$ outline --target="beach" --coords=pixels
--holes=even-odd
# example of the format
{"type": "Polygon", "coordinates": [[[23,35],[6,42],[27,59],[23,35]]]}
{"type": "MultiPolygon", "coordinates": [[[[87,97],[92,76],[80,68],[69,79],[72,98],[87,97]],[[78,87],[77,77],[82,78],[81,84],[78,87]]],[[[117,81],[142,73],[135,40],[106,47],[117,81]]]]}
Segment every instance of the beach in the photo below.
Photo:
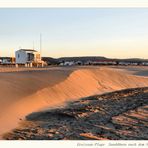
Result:
{"type": "Polygon", "coordinates": [[[108,93],[101,95],[97,95],[84,98],[77,101],[69,102],[66,107],[60,108],[56,108],[51,110],[33,113],[27,116],[26,119],[19,128],[16,129],[11,132],[4,135],[4,139],[11,140],[72,140],[148,140],[147,129],[147,125],[148,119],[147,121],[148,107],[148,87],[146,88],[139,88],[127,89],[110,93],[108,93]]]}
{"type": "MultiPolygon", "coordinates": [[[[73,67],[55,67],[43,69],[28,69],[14,70],[10,69],[6,70],[1,70],[0,75],[0,83],[2,87],[0,91],[1,96],[0,103],[1,108],[0,119],[0,132],[1,136],[15,128],[20,126],[25,119],[25,117],[34,112],[41,112],[50,110],[59,107],[57,108],[66,107],[67,103],[81,99],[90,96],[104,94],[108,92],[113,92],[119,90],[134,88],[148,87],[147,67],[137,67],[135,70],[135,67],[127,67],[123,68],[117,67],[97,66],[91,67],[83,67],[75,66],[73,67]]],[[[32,122],[29,124],[33,124],[32,122]]]]}

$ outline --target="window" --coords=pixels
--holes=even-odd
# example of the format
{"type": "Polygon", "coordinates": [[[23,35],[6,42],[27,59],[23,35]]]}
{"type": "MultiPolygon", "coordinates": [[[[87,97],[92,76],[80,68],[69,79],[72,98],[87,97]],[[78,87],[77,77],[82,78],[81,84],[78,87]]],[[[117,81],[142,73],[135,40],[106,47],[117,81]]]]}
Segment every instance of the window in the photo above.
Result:
{"type": "Polygon", "coordinates": [[[18,55],[18,59],[20,57],[19,53],[18,55]]]}

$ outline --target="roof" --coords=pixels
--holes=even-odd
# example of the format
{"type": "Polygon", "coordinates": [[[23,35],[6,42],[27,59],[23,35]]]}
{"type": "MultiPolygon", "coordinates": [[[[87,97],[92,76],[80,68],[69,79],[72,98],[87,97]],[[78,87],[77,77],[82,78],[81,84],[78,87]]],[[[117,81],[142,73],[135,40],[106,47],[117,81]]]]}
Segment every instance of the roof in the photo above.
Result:
{"type": "Polygon", "coordinates": [[[27,51],[38,52],[36,50],[32,49],[21,49],[20,50],[27,51]]]}

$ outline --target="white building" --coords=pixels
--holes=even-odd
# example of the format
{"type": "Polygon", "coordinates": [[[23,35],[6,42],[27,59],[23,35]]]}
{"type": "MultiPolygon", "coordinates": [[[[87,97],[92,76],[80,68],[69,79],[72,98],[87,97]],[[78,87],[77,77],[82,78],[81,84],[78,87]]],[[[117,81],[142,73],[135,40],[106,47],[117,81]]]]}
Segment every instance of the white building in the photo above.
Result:
{"type": "Polygon", "coordinates": [[[41,61],[40,53],[35,50],[31,49],[21,49],[15,52],[16,64],[20,64],[35,63],[40,63],[41,61]]]}
{"type": "Polygon", "coordinates": [[[0,60],[0,64],[7,64],[5,65],[9,64],[7,65],[15,64],[15,58],[13,57],[2,57],[0,60]]]}
{"type": "Polygon", "coordinates": [[[70,66],[74,65],[74,61],[66,61],[59,64],[61,66],[70,66]]]}
{"type": "Polygon", "coordinates": [[[148,66],[148,62],[143,62],[142,65],[147,66],[148,66]]]}

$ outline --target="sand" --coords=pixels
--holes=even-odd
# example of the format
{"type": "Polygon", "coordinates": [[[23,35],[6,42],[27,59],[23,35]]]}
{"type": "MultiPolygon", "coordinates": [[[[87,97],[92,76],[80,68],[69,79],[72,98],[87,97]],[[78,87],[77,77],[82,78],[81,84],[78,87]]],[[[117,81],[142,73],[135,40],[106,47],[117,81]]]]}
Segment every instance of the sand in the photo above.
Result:
{"type": "Polygon", "coordinates": [[[124,71],[119,71],[113,68],[101,67],[89,67],[81,67],[77,68],[57,68],[42,70],[36,70],[16,72],[6,71],[0,74],[0,82],[1,86],[0,93],[0,134],[2,134],[17,126],[19,121],[23,119],[26,115],[31,113],[37,111],[54,107],[64,105],[65,102],[97,94],[101,94],[107,92],[128,88],[143,87],[148,86],[148,78],[140,76],[136,76],[130,73],[124,71]]]}
{"type": "Polygon", "coordinates": [[[111,67],[116,69],[117,70],[121,70],[119,71],[125,72],[129,74],[140,76],[148,77],[148,67],[146,66],[113,66],[111,67]]]}
{"type": "Polygon", "coordinates": [[[126,89],[109,93],[101,95],[90,96],[76,101],[69,102],[65,107],[61,108],[56,108],[51,110],[39,112],[32,113],[26,116],[26,120],[21,122],[21,125],[10,132],[4,135],[3,138],[9,140],[148,140],[148,133],[147,119],[148,115],[148,87],[144,88],[138,88],[126,89]]]}

